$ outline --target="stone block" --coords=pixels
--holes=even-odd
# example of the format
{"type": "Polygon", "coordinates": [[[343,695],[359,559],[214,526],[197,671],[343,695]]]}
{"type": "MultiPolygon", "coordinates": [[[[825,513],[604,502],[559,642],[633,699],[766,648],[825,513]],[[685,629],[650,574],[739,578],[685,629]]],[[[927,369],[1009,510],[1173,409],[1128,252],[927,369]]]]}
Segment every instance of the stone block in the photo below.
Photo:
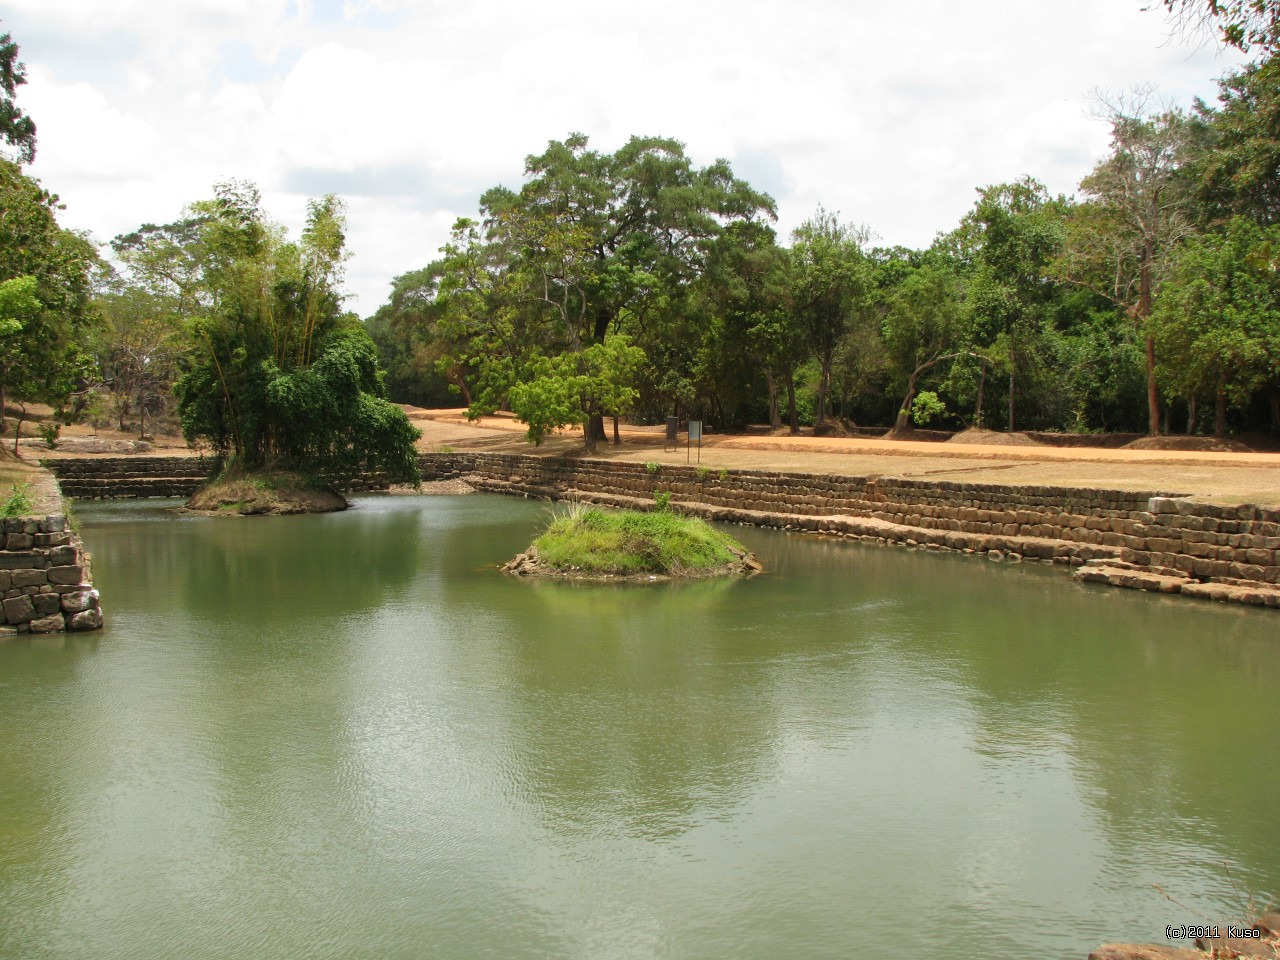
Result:
{"type": "Polygon", "coordinates": [[[49,584],[77,584],[82,582],[84,578],[84,568],[80,565],[50,567],[47,572],[49,584]]]}
{"type": "Polygon", "coordinates": [[[44,585],[48,583],[47,572],[43,569],[24,569],[11,571],[11,587],[16,588],[21,588],[44,585]]]}
{"type": "Polygon", "coordinates": [[[69,545],[56,547],[48,551],[48,565],[52,567],[71,565],[76,563],[78,559],[76,548],[69,545]]]}
{"type": "Polygon", "coordinates": [[[38,617],[46,617],[61,612],[61,598],[58,594],[42,593],[32,597],[35,612],[38,617]]]}
{"type": "Polygon", "coordinates": [[[97,589],[77,589],[73,592],[60,594],[61,609],[65,612],[73,614],[96,608],[99,601],[99,595],[97,589]]]}
{"type": "Polygon", "coordinates": [[[37,619],[30,620],[29,628],[31,633],[48,633],[61,632],[65,630],[66,626],[65,620],[61,613],[56,613],[37,619]]]}
{"type": "Polygon", "coordinates": [[[6,533],[4,547],[8,550],[29,550],[35,545],[33,536],[25,533],[6,533]]]}
{"type": "Polygon", "coordinates": [[[13,552],[0,552],[0,570],[28,569],[46,566],[44,558],[33,551],[15,551],[13,552]]]}
{"type": "Polygon", "coordinates": [[[35,617],[35,609],[30,597],[23,595],[14,598],[6,599],[2,603],[6,622],[12,624],[27,623],[35,617]]]}

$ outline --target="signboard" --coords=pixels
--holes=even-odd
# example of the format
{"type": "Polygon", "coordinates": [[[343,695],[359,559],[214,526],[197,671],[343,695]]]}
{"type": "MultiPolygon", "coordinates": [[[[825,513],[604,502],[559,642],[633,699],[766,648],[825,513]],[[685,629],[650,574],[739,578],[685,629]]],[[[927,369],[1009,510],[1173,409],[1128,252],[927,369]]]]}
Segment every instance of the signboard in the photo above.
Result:
{"type": "Polygon", "coordinates": [[[702,434],[702,421],[690,420],[688,423],[688,436],[690,442],[700,441],[702,434]]]}

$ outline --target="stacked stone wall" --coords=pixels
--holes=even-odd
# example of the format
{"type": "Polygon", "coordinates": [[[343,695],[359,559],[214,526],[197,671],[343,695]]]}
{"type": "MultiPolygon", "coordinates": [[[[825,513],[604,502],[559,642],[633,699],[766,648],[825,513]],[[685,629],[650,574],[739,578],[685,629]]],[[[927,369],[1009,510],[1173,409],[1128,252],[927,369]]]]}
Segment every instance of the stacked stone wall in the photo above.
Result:
{"type": "MultiPolygon", "coordinates": [[[[99,457],[79,459],[47,459],[41,463],[56,474],[64,495],[77,499],[115,499],[169,497],[190,497],[207,480],[222,468],[220,459],[195,457],[131,456],[127,457],[99,457]]],[[[354,480],[347,489],[356,492],[388,489],[388,482],[383,474],[371,474],[354,480]]]]}
{"type": "Polygon", "coordinates": [[[678,508],[718,519],[829,532],[930,547],[986,552],[1076,564],[1108,560],[1197,579],[1280,585],[1280,511],[1248,506],[1220,506],[1195,502],[1170,492],[1095,490],[1067,487],[998,485],[897,478],[707,470],[694,467],[662,465],[655,470],[638,463],[478,453],[426,454],[420,463],[425,480],[464,477],[480,489],[552,498],[565,497],[644,504],[665,491],[678,508]]]}
{"type": "Polygon", "coordinates": [[[99,629],[103,623],[97,590],[93,588],[90,559],[77,535],[69,529],[65,515],[3,518],[0,522],[3,526],[3,543],[0,549],[0,606],[6,630],[20,633],[48,633],[99,629]]]}

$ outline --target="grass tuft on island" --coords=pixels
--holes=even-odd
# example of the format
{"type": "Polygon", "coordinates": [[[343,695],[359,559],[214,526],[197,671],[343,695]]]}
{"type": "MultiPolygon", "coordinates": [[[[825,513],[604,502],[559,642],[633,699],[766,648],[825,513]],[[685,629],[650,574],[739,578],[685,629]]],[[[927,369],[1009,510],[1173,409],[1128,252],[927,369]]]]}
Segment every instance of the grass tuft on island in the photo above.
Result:
{"type": "Polygon", "coordinates": [[[255,472],[227,471],[211,480],[188,499],[185,505],[187,511],[206,515],[227,516],[276,515],[335,512],[346,509],[349,505],[345,498],[310,477],[288,471],[268,470],[255,472]]]}
{"type": "Polygon", "coordinates": [[[651,512],[617,511],[576,503],[554,517],[550,525],[526,552],[519,555],[501,569],[510,574],[552,576],[582,579],[645,579],[698,578],[734,574],[755,574],[762,569],[755,557],[728,535],[711,527],[705,521],[661,509],[651,512]]]}

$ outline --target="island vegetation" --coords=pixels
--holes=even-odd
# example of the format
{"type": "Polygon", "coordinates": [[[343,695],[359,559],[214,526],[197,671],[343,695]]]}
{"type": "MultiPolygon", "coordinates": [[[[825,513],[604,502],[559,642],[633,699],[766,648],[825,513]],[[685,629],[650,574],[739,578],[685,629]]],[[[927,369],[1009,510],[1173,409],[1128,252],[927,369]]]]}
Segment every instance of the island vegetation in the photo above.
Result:
{"type": "Polygon", "coordinates": [[[557,514],[531,547],[503,567],[505,572],[520,575],[556,576],[577,579],[644,579],[699,578],[737,574],[753,575],[762,569],[756,558],[732,538],[699,518],[673,513],[665,503],[650,513],[632,510],[620,511],[575,503],[557,514]]]}

